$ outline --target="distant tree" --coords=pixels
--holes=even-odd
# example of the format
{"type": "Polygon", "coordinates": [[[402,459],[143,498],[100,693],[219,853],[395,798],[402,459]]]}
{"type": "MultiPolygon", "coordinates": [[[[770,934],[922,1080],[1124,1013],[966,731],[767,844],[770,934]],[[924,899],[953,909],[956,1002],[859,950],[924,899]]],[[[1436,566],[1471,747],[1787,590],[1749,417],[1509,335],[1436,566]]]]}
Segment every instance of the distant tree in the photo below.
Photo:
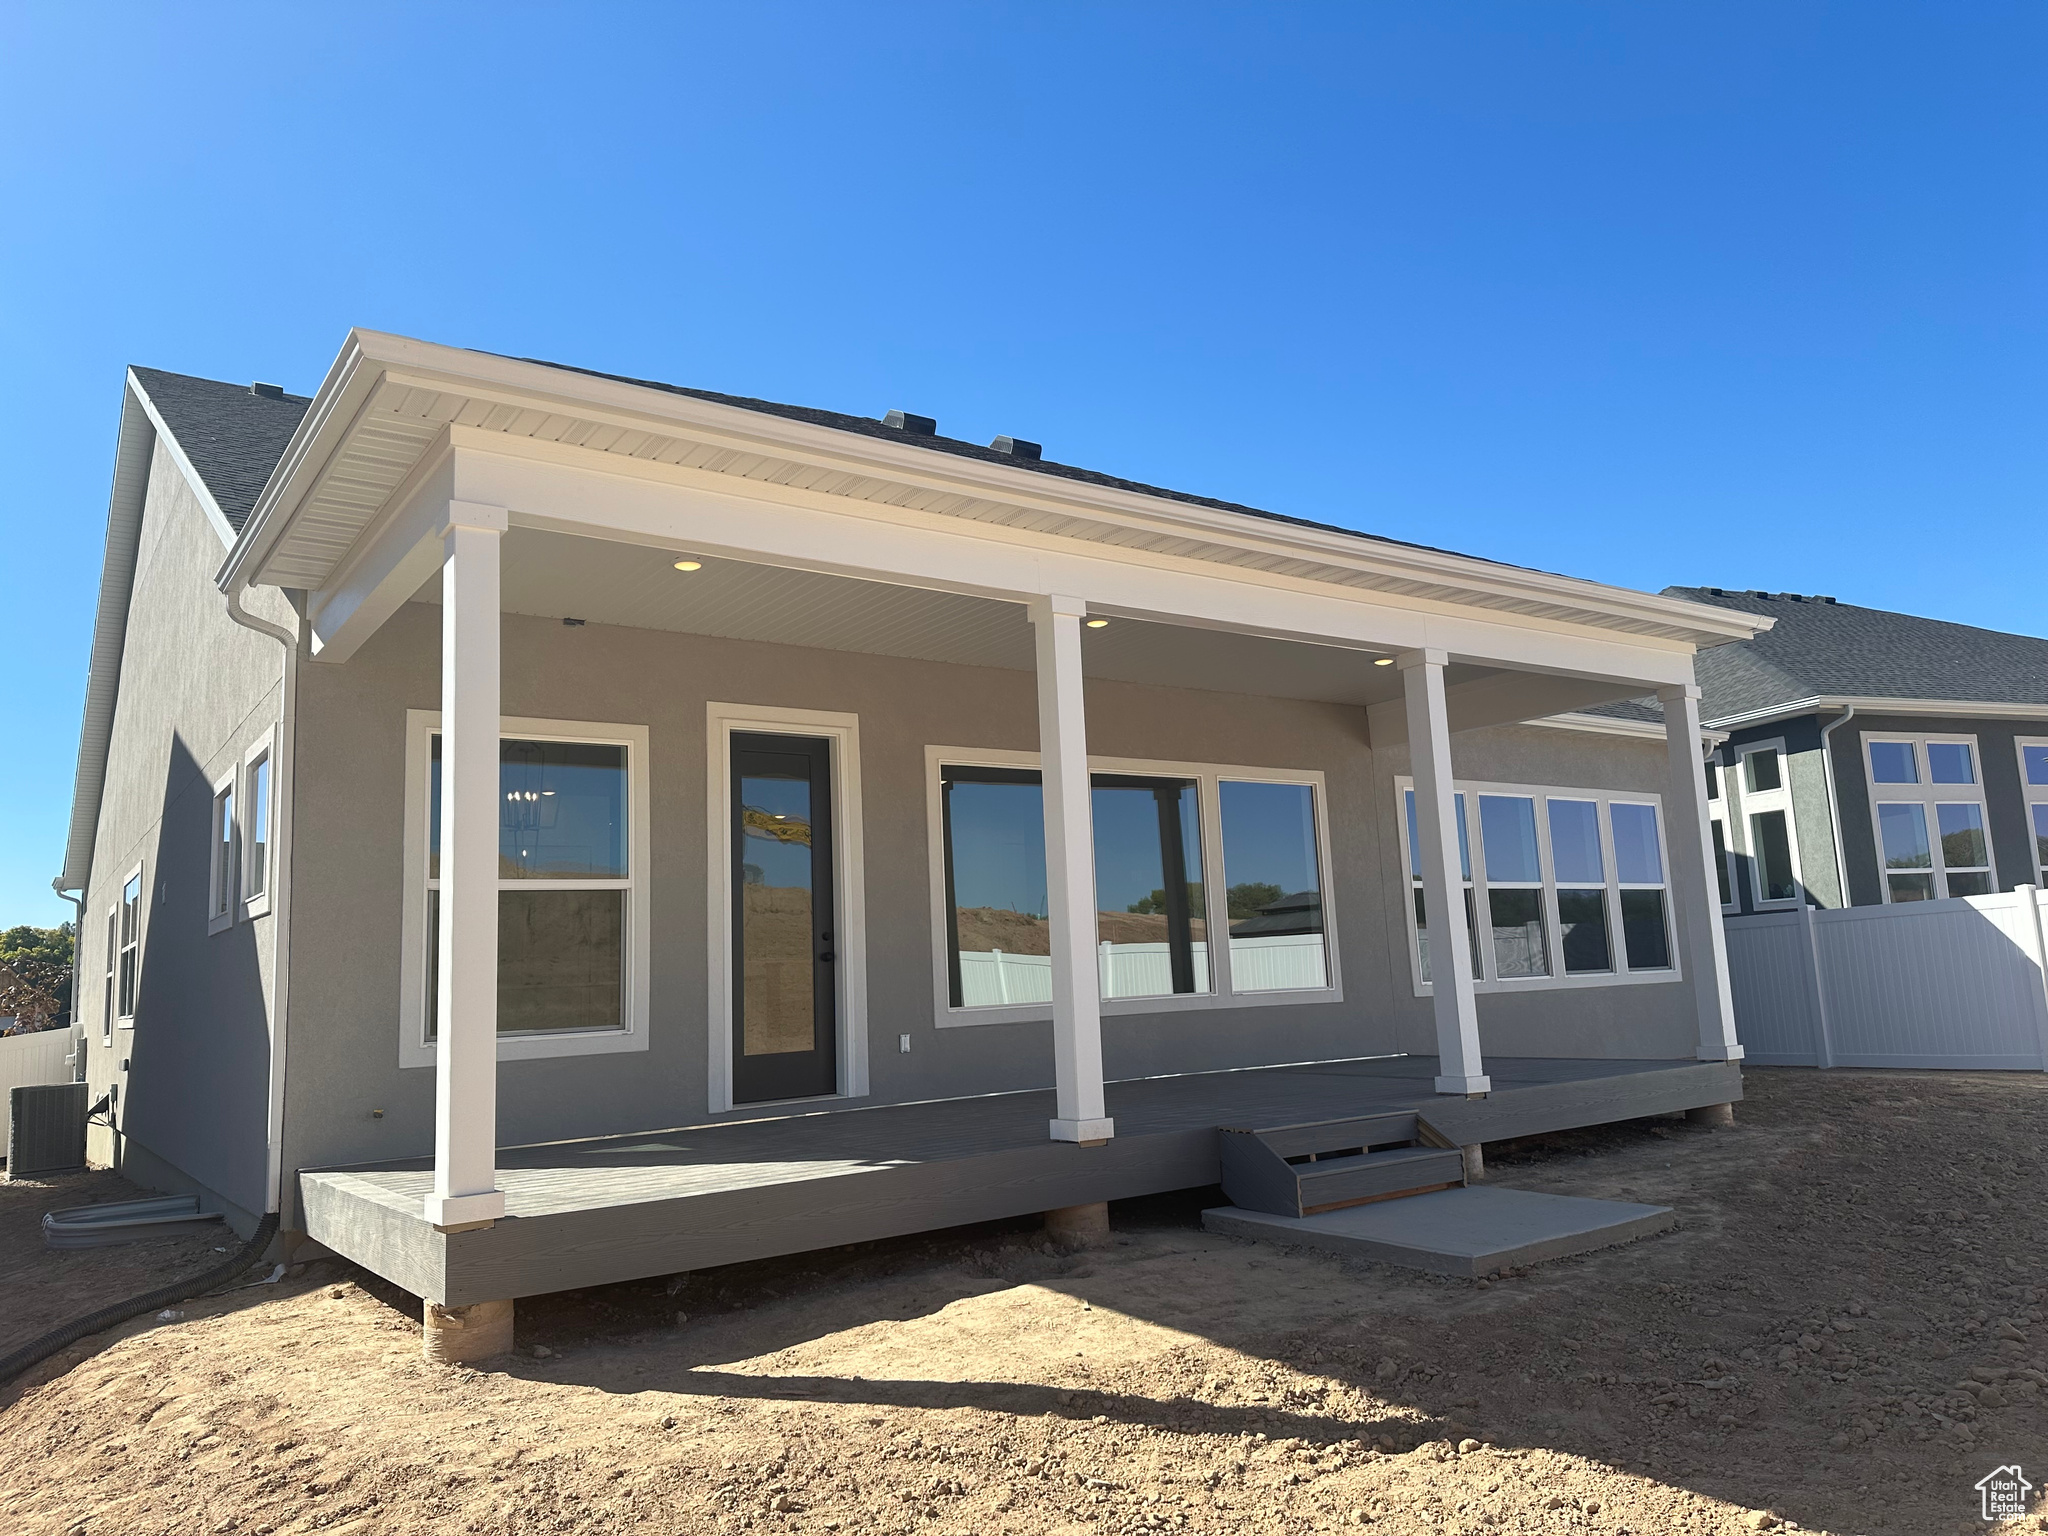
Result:
{"type": "Polygon", "coordinates": [[[1254,916],[1264,907],[1280,899],[1285,893],[1280,885],[1267,882],[1245,882],[1227,888],[1227,916],[1234,921],[1254,916]]]}
{"type": "Polygon", "coordinates": [[[73,962],[74,926],[68,922],[53,928],[38,928],[26,925],[19,925],[0,932],[0,964],[10,964],[18,958],[28,958],[68,968],[73,962]]]}
{"type": "MultiPolygon", "coordinates": [[[[1156,887],[1148,896],[1141,898],[1127,907],[1128,912],[1142,915],[1165,914],[1167,910],[1165,889],[1156,887]]],[[[1187,887],[1190,915],[1198,919],[1204,916],[1203,886],[1198,882],[1191,882],[1187,887]]]]}
{"type": "Polygon", "coordinates": [[[22,924],[0,932],[0,1015],[10,1015],[21,1021],[15,1028],[22,1031],[61,1026],[69,1020],[75,933],[72,923],[46,929],[22,924]]]}

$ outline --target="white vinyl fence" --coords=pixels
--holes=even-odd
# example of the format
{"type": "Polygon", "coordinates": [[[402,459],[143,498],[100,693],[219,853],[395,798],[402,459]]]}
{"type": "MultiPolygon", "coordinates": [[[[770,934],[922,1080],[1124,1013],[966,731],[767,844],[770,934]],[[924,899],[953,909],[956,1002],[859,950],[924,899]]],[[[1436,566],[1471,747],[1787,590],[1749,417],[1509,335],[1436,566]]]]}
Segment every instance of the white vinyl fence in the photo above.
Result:
{"type": "Polygon", "coordinates": [[[13,1087],[61,1083],[72,1081],[72,1068],[69,1061],[75,1036],[69,1027],[0,1037],[0,1156],[4,1156],[8,1138],[11,1133],[11,1091],[13,1087]]]}
{"type": "MultiPolygon", "coordinates": [[[[1234,991],[1250,991],[1321,988],[1327,984],[1322,934],[1244,936],[1230,941],[1234,991]]],[[[1050,1002],[1051,996],[1051,956],[963,950],[959,955],[963,1007],[1050,1002]]],[[[1171,996],[1173,990],[1169,946],[1165,943],[1101,943],[1097,950],[1101,995],[1107,999],[1171,996]]],[[[1201,941],[1191,945],[1197,991],[1209,990],[1208,945],[1201,941]]]]}
{"type": "Polygon", "coordinates": [[[1762,1065],[2048,1070],[2048,966],[2044,966],[2044,894],[2031,885],[2000,895],[1819,911],[1811,909],[1724,919],[1736,1023],[1747,1061],[1762,1065]]]}

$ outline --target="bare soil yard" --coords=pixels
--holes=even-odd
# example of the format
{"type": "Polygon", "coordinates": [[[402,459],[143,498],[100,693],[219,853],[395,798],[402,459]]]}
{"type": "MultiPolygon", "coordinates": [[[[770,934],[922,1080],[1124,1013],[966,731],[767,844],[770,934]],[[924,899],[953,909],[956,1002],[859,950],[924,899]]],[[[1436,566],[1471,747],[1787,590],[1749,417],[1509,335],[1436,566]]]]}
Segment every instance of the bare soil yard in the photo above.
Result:
{"type": "MultiPolygon", "coordinates": [[[[1486,1284],[1451,1281],[1205,1236],[1193,1196],[1117,1207],[1117,1246],[1062,1255],[1026,1223],[972,1229],[520,1303],[520,1354],[484,1370],[437,1368],[420,1359],[417,1302],[344,1265],[326,1264],[89,1341],[0,1395],[0,1529],[12,1533],[555,1532],[1223,1533],[1300,1531],[1698,1533],[1778,1529],[1921,1533],[1983,1530],[1974,1483],[2015,1460],[2048,1484],[2048,1339],[2040,1268],[2048,1083],[2041,1076],[1757,1071],[1733,1130],[1654,1120],[1492,1150],[1491,1177],[1506,1185],[1670,1203],[1684,1218],[1679,1232],[1486,1284]]],[[[29,1223],[46,1207],[114,1193],[105,1175],[48,1186],[0,1185],[1,1347],[212,1252],[134,1249],[90,1256],[41,1256],[29,1223]]]]}

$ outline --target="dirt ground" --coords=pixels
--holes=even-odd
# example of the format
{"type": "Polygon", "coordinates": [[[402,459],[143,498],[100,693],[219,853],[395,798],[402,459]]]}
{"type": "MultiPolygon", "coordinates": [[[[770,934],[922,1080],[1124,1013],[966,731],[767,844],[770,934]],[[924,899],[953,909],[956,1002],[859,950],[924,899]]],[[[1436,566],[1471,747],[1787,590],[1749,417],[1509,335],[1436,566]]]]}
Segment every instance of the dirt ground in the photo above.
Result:
{"type": "MultiPolygon", "coordinates": [[[[1658,1119],[1490,1149],[1490,1176],[1501,1185],[1668,1202],[1682,1214],[1677,1232],[1491,1282],[1451,1281],[1204,1235],[1197,1194],[1115,1207],[1116,1246],[1064,1255],[1023,1221],[520,1302],[520,1353],[482,1369],[431,1367],[420,1358],[417,1302],[335,1262],[90,1340],[0,1393],[0,1528],[9,1533],[730,1533],[1287,1533],[1358,1527],[1393,1533],[1705,1533],[1771,1529],[1918,1533],[1979,1531],[1977,1479],[2013,1461],[2047,1484],[2042,1171],[2048,1084],[2040,1075],[1754,1071],[1732,1130],[1658,1119]]],[[[188,1251],[45,1257],[33,1248],[32,1214],[111,1191],[105,1175],[48,1186],[0,1185],[6,1291],[0,1347],[196,1257],[188,1251]]]]}

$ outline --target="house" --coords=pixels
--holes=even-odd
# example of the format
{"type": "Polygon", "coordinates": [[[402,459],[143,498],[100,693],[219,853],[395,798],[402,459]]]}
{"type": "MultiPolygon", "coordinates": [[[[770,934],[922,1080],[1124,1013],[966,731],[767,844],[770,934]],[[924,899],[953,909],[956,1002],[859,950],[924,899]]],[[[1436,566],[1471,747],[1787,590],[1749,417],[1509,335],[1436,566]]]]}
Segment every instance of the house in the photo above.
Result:
{"type": "Polygon", "coordinates": [[[1727,736],[1709,765],[1708,781],[1721,903],[1727,914],[1912,902],[2000,893],[2022,884],[2042,885],[2048,864],[2048,640],[1842,603],[1832,596],[1672,586],[1664,594],[1776,621],[1751,639],[1702,654],[1698,668],[1703,722],[1727,736]]]}
{"type": "Polygon", "coordinates": [[[1768,626],[1728,604],[1640,593],[1311,523],[1060,464],[1025,439],[952,440],[921,415],[844,416],[356,331],[312,398],[136,368],[127,375],[64,888],[83,893],[80,1005],[88,1078],[114,1111],[90,1150],[148,1186],[201,1193],[245,1233],[269,1216],[424,1297],[431,1345],[452,1356],[504,1347],[515,1297],[1034,1211],[1099,1213],[1102,1201],[1216,1181],[1216,1128],[1324,1121],[1395,1103],[1456,1111],[1457,1145],[1668,1110],[1715,1111],[1741,1094],[1705,807],[1695,662],[1768,626]],[[1649,693],[1663,719],[1591,713],[1649,693]]]}

